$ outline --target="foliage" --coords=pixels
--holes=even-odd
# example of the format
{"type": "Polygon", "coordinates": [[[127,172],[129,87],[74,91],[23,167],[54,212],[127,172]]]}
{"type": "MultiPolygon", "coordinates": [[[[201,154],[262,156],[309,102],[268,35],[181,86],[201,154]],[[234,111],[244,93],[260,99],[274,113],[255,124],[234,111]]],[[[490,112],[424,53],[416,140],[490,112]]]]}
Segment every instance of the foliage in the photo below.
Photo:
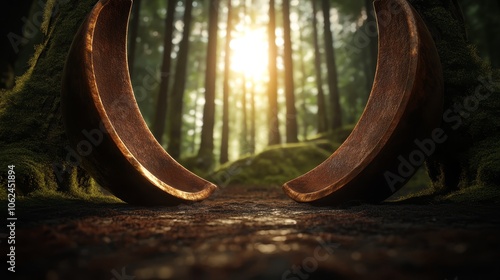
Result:
{"type": "Polygon", "coordinates": [[[224,186],[228,184],[276,185],[280,185],[287,181],[299,176],[310,170],[326,159],[340,145],[322,141],[315,141],[313,142],[272,146],[255,155],[244,157],[234,162],[226,164],[209,177],[212,180],[220,185],[224,186]],[[325,150],[325,146],[331,148],[331,150],[325,150]]]}
{"type": "MultiPolygon", "coordinates": [[[[355,123],[362,111],[367,97],[364,72],[362,65],[362,55],[350,53],[351,42],[362,16],[363,4],[358,1],[341,1],[333,4],[332,17],[336,19],[332,24],[335,40],[335,48],[338,53],[339,85],[342,114],[349,125],[355,123]]],[[[312,42],[312,7],[309,1],[297,2],[291,1],[290,15],[294,70],[296,98],[296,107],[298,108],[299,140],[304,140],[316,134],[317,93],[314,76],[314,54],[312,42]]],[[[206,54],[208,10],[207,1],[195,1],[193,8],[193,31],[191,37],[184,108],[182,152],[182,160],[192,156],[200,142],[199,138],[202,123],[203,87],[203,74],[206,54]]],[[[132,80],[140,108],[147,122],[151,123],[159,82],[155,83],[148,89],[145,85],[144,79],[152,75],[158,81],[162,49],[163,26],[166,4],[160,1],[145,2],[143,1],[137,50],[132,80]]],[[[238,40],[251,29],[257,33],[266,32],[268,1],[234,1],[235,18],[233,22],[234,40],[238,40]]],[[[233,69],[230,84],[230,125],[231,130],[229,156],[232,161],[242,155],[238,151],[244,151],[238,138],[242,119],[241,110],[233,110],[241,107],[241,74],[233,69]]],[[[225,1],[221,1],[219,29],[218,71],[216,93],[215,158],[220,149],[222,108],[222,76],[224,52],[222,48],[226,39],[224,30],[227,16],[227,9],[225,1]]],[[[279,57],[278,70],[280,88],[278,92],[278,116],[280,125],[279,130],[284,131],[287,117],[285,112],[283,87],[284,71],[282,63],[283,46],[283,15],[280,7],[282,2],[278,1],[276,5],[277,40],[279,57]]],[[[267,106],[266,85],[267,73],[262,73],[263,78],[252,80],[247,77],[247,84],[254,84],[246,90],[256,98],[256,127],[267,127],[267,106]]],[[[176,62],[181,35],[182,27],[180,16],[184,6],[179,4],[176,13],[179,20],[175,22],[174,49],[172,56],[176,62]]],[[[267,146],[267,134],[264,128],[256,131],[256,150],[260,151],[267,146]]],[[[320,26],[324,22],[320,12],[317,17],[320,26]]],[[[321,39],[323,29],[319,27],[321,39]]],[[[238,59],[233,59],[233,63],[238,63],[238,59]]],[[[324,71],[326,65],[322,59],[324,71]]],[[[259,62],[262,58],[255,57],[259,62]]],[[[172,78],[176,73],[170,73],[172,78]]]]}
{"type": "MultiPolygon", "coordinates": [[[[367,99],[371,81],[370,71],[366,71],[366,46],[356,44],[363,32],[363,28],[366,18],[366,9],[364,1],[332,1],[331,19],[339,78],[339,89],[342,117],[349,124],[354,124],[361,114],[367,99]]],[[[302,141],[312,137],[316,134],[317,102],[317,92],[314,75],[314,54],[312,41],[312,9],[310,1],[291,1],[292,46],[294,65],[302,67],[294,67],[296,95],[296,105],[298,109],[299,135],[302,141]]],[[[207,1],[195,1],[194,12],[195,25],[191,39],[191,50],[189,56],[188,82],[186,86],[186,99],[184,103],[183,137],[182,156],[186,158],[194,155],[195,147],[199,145],[199,135],[201,131],[201,104],[203,104],[202,90],[205,51],[207,39],[207,1]]],[[[165,3],[157,1],[143,3],[140,37],[138,39],[140,47],[137,53],[139,63],[135,67],[137,75],[132,76],[141,109],[147,121],[151,118],[153,105],[158,89],[156,87],[143,91],[143,79],[153,68],[158,70],[162,49],[163,19],[165,12],[165,3]]],[[[235,38],[244,35],[240,24],[245,23],[246,28],[263,31],[267,24],[268,1],[235,1],[235,15],[234,25],[235,38]]],[[[218,56],[219,68],[216,95],[215,157],[216,157],[220,138],[222,95],[222,60],[225,55],[219,46],[218,56]]],[[[231,110],[230,126],[232,131],[230,142],[230,159],[235,160],[240,156],[239,151],[245,151],[240,146],[238,129],[241,123],[241,110],[231,110]]],[[[256,81],[257,85],[253,92],[257,100],[257,127],[265,127],[267,120],[261,116],[267,114],[265,88],[263,81],[256,81]]],[[[286,116],[284,108],[284,96],[283,92],[284,70],[280,61],[279,70],[279,114],[280,126],[279,130],[284,131],[286,116]]],[[[231,84],[231,95],[229,99],[232,104],[231,108],[241,108],[239,73],[233,72],[231,84]]],[[[277,40],[281,62],[283,53],[283,20],[280,8],[281,1],[276,1],[277,40]]],[[[455,79],[464,85],[471,79],[463,79],[463,74],[477,77],[475,67],[470,68],[476,73],[461,73],[463,68],[445,67],[445,71],[451,71],[445,76],[449,79],[455,79]]],[[[468,4],[465,14],[475,16],[471,29],[476,31],[482,24],[477,13],[477,5],[468,4]]],[[[441,53],[444,61],[457,65],[457,59],[464,59],[472,53],[460,55],[453,52],[441,53]]],[[[265,129],[257,130],[256,141],[257,151],[265,149],[267,140],[265,129]]],[[[449,34],[460,34],[461,30],[443,21],[437,24],[449,34]]],[[[227,12],[225,1],[221,1],[219,29],[223,31],[227,12]]],[[[173,43],[178,46],[180,39],[181,21],[175,23],[177,36],[173,43]]],[[[457,48],[453,43],[440,42],[440,50],[457,48]]],[[[220,31],[219,42],[225,42],[224,32],[220,31]]],[[[324,23],[320,12],[318,16],[319,26],[324,23]]],[[[183,8],[179,3],[177,12],[178,18],[183,8]]],[[[176,58],[179,49],[175,49],[171,57],[176,58]]],[[[323,29],[319,28],[319,36],[323,37],[323,29]]],[[[323,71],[327,71],[323,59],[323,71]]],[[[420,1],[412,1],[418,6],[420,1]]],[[[376,36],[368,39],[376,41],[376,36]]],[[[156,70],[153,75],[160,76],[156,70]]],[[[432,13],[422,10],[423,13],[432,13]]]]}
{"type": "MultiPolygon", "coordinates": [[[[331,18],[337,64],[340,105],[345,127],[317,135],[317,90],[315,78],[312,17],[317,15],[319,26],[324,23],[321,13],[313,15],[310,1],[291,1],[290,14],[296,100],[295,104],[298,109],[299,140],[306,142],[301,144],[267,147],[267,113],[268,105],[266,93],[267,72],[243,82],[242,73],[232,69],[230,85],[230,122],[229,157],[233,162],[222,166],[211,176],[216,182],[221,180],[226,183],[280,184],[309,170],[328,156],[348,135],[361,114],[367,99],[371,80],[370,71],[366,71],[366,46],[356,46],[356,38],[362,33],[366,18],[365,1],[344,1],[332,1],[331,18]],[[241,131],[243,87],[255,99],[256,155],[248,155],[239,135],[241,131]]],[[[82,169],[65,162],[67,142],[59,112],[60,81],[66,55],[77,28],[97,0],[71,1],[48,0],[42,25],[43,43],[36,48],[26,73],[17,79],[15,89],[0,92],[0,162],[17,165],[19,194],[61,192],[80,197],[98,194],[98,188],[82,169]],[[63,181],[57,179],[52,167],[53,162],[61,162],[68,171],[63,181]]],[[[477,48],[466,40],[456,14],[450,14],[450,0],[410,0],[426,21],[435,38],[444,69],[446,88],[445,110],[454,108],[484,84],[480,77],[486,78],[492,95],[473,112],[462,112],[460,128],[454,130],[451,124],[443,124],[450,138],[429,164],[435,187],[441,188],[453,181],[460,187],[473,186],[472,191],[482,186],[500,186],[500,148],[498,144],[500,117],[496,112],[500,106],[498,82],[500,75],[492,75],[491,66],[498,66],[498,38],[492,31],[498,24],[497,14],[486,10],[499,11],[494,4],[483,5],[467,0],[463,0],[470,39],[477,43],[479,52],[490,64],[479,58],[477,48]]],[[[204,78],[208,33],[209,1],[198,0],[193,3],[193,25],[190,43],[184,104],[172,104],[171,110],[183,105],[181,161],[185,166],[205,176],[207,171],[199,168],[199,158],[193,157],[200,143],[204,97],[204,78]]],[[[142,1],[138,39],[135,63],[131,76],[137,100],[146,121],[151,124],[160,84],[160,66],[163,50],[164,21],[166,14],[166,1],[142,1]]],[[[235,39],[244,36],[251,29],[256,32],[266,32],[268,1],[263,0],[243,1],[233,1],[235,15],[233,32],[235,39]]],[[[282,1],[276,1],[276,10],[279,88],[278,93],[280,130],[284,131],[287,117],[284,106],[283,30],[282,1]]],[[[215,101],[215,159],[220,143],[222,81],[221,77],[224,53],[219,46],[216,57],[218,62],[215,101]]],[[[184,11],[181,1],[177,1],[172,54],[173,70],[178,58],[183,23],[180,16],[184,11]]],[[[224,31],[227,9],[225,1],[221,1],[218,46],[226,40],[224,31]]],[[[426,181],[420,172],[416,184],[422,186],[426,181]]],[[[0,174],[0,183],[5,184],[5,176],[0,174]]],[[[318,28],[320,38],[325,35],[322,28],[318,28]]],[[[326,72],[326,65],[323,58],[321,68],[326,72]]]]}

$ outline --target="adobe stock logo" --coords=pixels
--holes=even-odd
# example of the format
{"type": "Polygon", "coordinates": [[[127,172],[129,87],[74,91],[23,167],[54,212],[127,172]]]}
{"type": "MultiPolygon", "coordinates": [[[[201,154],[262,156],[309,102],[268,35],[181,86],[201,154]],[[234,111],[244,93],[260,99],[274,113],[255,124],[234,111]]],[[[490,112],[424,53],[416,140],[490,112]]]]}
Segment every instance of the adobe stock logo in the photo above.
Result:
{"type": "Polygon", "coordinates": [[[309,279],[311,273],[315,272],[319,268],[319,263],[325,261],[334,253],[334,249],[336,249],[341,245],[336,243],[328,244],[320,239],[319,241],[320,245],[315,248],[312,256],[307,257],[303,259],[301,265],[293,265],[289,270],[285,271],[282,275],[282,280],[294,280],[309,279]]]}
{"type": "MultiPolygon", "coordinates": [[[[66,154],[63,160],[73,167],[77,167],[81,165],[83,158],[87,157],[102,143],[105,134],[108,134],[108,130],[105,127],[103,122],[101,121],[97,128],[89,129],[83,129],[78,137],[81,139],[73,148],[69,146],[64,147],[66,154]]],[[[150,91],[154,89],[161,81],[160,75],[170,75],[167,73],[162,73],[156,72],[151,68],[146,68],[146,73],[143,77],[140,84],[135,89],[135,98],[136,102],[132,103],[124,96],[115,99],[110,106],[109,111],[118,110],[122,113],[116,116],[123,120],[129,119],[131,114],[136,110],[137,103],[145,99],[150,91]]],[[[52,164],[53,169],[58,181],[62,182],[64,179],[63,175],[72,171],[62,162],[56,162],[52,164]]]]}
{"type": "MultiPolygon", "coordinates": [[[[11,44],[12,48],[16,54],[20,52],[20,47],[25,44],[31,39],[35,38],[41,30],[44,19],[47,15],[43,15],[46,8],[46,1],[38,0],[37,4],[39,11],[35,12],[30,18],[22,17],[21,20],[24,24],[21,35],[13,32],[7,33],[7,38],[11,44]]],[[[54,1],[50,16],[52,18],[59,12],[61,5],[67,4],[71,0],[57,0],[59,1],[54,1]]]]}
{"type": "MultiPolygon", "coordinates": [[[[398,156],[399,165],[398,166],[397,174],[387,170],[384,174],[385,181],[393,193],[397,190],[395,187],[398,183],[402,183],[412,176],[418,167],[424,163],[426,158],[432,155],[435,151],[438,144],[442,144],[447,141],[449,137],[442,128],[437,128],[432,131],[431,137],[423,140],[416,139],[414,143],[417,147],[406,157],[398,156]]],[[[494,80],[492,76],[486,77],[481,76],[477,78],[478,84],[473,93],[463,99],[462,102],[455,102],[451,107],[444,111],[442,118],[443,122],[449,125],[453,131],[458,130],[464,123],[468,119],[479,109],[480,105],[486,101],[493,93],[500,91],[500,85],[499,81],[494,80]]]]}
{"type": "MultiPolygon", "coordinates": [[[[82,134],[85,138],[77,143],[75,149],[71,148],[70,146],[66,146],[65,149],[67,152],[64,160],[74,167],[80,166],[82,162],[83,157],[89,156],[93,151],[95,147],[99,146],[102,142],[104,138],[104,134],[108,131],[104,128],[104,124],[101,122],[98,129],[86,130],[82,130],[82,134]]],[[[64,167],[62,163],[53,163],[53,170],[56,175],[59,182],[64,181],[63,174],[69,171],[64,167]]]]}
{"type": "Polygon", "coordinates": [[[397,170],[398,174],[394,174],[393,172],[387,171],[384,173],[384,177],[390,188],[393,193],[396,191],[395,185],[399,183],[403,183],[407,179],[413,175],[418,167],[419,167],[424,163],[426,158],[430,156],[435,152],[437,144],[441,144],[445,142],[448,138],[444,130],[440,128],[437,128],[432,131],[431,138],[427,138],[422,140],[416,139],[414,143],[418,149],[413,150],[406,158],[401,155],[398,156],[399,165],[397,170]]]}

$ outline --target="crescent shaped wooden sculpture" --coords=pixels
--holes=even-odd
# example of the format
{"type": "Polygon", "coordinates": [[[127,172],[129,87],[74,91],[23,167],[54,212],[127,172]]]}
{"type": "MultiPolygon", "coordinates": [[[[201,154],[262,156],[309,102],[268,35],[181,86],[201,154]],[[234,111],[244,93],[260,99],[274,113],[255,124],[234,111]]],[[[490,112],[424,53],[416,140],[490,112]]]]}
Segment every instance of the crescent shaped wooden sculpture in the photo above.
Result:
{"type": "Polygon", "coordinates": [[[324,205],[333,205],[353,200],[379,202],[387,198],[406,183],[416,166],[423,163],[424,155],[437,143],[432,143],[432,137],[443,137],[439,128],[442,115],[443,93],[443,80],[440,60],[433,40],[423,21],[406,0],[378,0],[374,2],[379,33],[379,48],[377,68],[372,90],[364,112],[350,135],[340,147],[324,162],[309,172],[284,184],[283,188],[286,194],[298,202],[308,202],[324,205]],[[426,148],[415,143],[426,143],[426,148]]]}
{"type": "Polygon", "coordinates": [[[75,36],[65,67],[61,102],[66,131],[73,148],[81,157],[82,164],[98,183],[126,202],[141,205],[176,205],[183,202],[198,201],[205,199],[216,189],[215,185],[191,173],[170,157],[155,139],[143,119],[136,102],[131,84],[127,63],[127,29],[132,0],[101,0],[95,6],[75,36]]]}

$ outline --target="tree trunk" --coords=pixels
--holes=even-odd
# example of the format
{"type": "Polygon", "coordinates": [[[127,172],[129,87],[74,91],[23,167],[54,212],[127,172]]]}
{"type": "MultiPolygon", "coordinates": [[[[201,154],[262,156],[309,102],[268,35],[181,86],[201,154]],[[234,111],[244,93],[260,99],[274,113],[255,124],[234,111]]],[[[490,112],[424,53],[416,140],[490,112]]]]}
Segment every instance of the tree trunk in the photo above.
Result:
{"type": "Polygon", "coordinates": [[[440,146],[432,142],[428,147],[432,148],[430,157],[426,163],[430,176],[436,189],[447,192],[471,186],[500,186],[500,147],[498,143],[500,139],[500,117],[497,112],[500,107],[500,75],[494,73],[478,58],[476,50],[467,40],[457,1],[441,0],[418,1],[412,0],[411,2],[423,18],[432,34],[437,46],[443,68],[445,88],[443,121],[441,126],[448,140],[440,146]]]}
{"type": "MultiPolygon", "coordinates": [[[[367,53],[368,59],[366,62],[368,64],[367,67],[368,72],[365,74],[367,78],[367,83],[370,91],[373,83],[376,69],[378,53],[378,38],[373,36],[367,36],[369,43],[367,49],[364,51],[367,53]]],[[[376,20],[374,15],[374,11],[373,0],[365,0],[365,9],[367,14],[367,18],[362,29],[365,34],[372,34],[376,33],[376,20]]]]}
{"type": "MultiPolygon", "coordinates": [[[[302,136],[303,140],[307,140],[309,123],[308,124],[307,111],[307,97],[305,87],[306,89],[306,81],[307,77],[305,65],[305,58],[303,42],[307,41],[304,39],[302,27],[299,27],[298,31],[299,35],[299,50],[301,79],[300,80],[301,83],[300,100],[301,113],[297,115],[299,115],[301,120],[302,126],[302,136]]],[[[298,18],[299,22],[302,21],[302,16],[299,9],[298,14],[298,18]]]]}
{"type": "Polygon", "coordinates": [[[129,26],[129,39],[128,58],[129,72],[131,77],[133,74],[135,62],[135,58],[137,42],[138,33],[140,20],[140,14],[141,4],[142,0],[134,0],[133,4],[129,26]]]}
{"type": "Polygon", "coordinates": [[[487,1],[488,4],[484,3],[479,4],[483,7],[485,13],[491,13],[491,15],[495,15],[489,17],[485,24],[486,25],[485,30],[486,35],[485,37],[491,65],[494,69],[500,69],[500,54],[498,49],[500,45],[500,39],[498,36],[498,16],[500,13],[500,3],[497,1],[487,1]]]}
{"type": "Polygon", "coordinates": [[[295,100],[294,85],[292,48],[291,37],[290,14],[290,0],[282,0],[283,15],[284,35],[284,58],[285,80],[286,113],[286,143],[294,143],[298,142],[297,113],[296,114],[295,100]]]}
{"type": "Polygon", "coordinates": [[[313,12],[312,21],[313,19],[313,38],[315,58],[315,73],[317,89],[317,106],[318,110],[317,117],[317,129],[318,133],[323,133],[327,131],[328,124],[328,120],[326,112],[326,105],[324,92],[323,87],[323,83],[321,61],[321,54],[319,44],[317,24],[317,0],[311,0],[312,4],[313,12]]]}
{"type": "Polygon", "coordinates": [[[31,57],[33,49],[25,50],[31,46],[30,40],[33,41],[38,34],[35,34],[41,26],[35,26],[36,30],[32,32],[22,32],[26,25],[25,21],[22,19],[31,18],[34,8],[44,9],[45,3],[41,2],[35,2],[32,0],[26,0],[24,1],[17,1],[14,5],[4,6],[0,20],[0,35],[2,39],[0,42],[0,89],[10,89],[15,86],[16,64],[20,58],[20,54],[24,52],[29,52],[31,57]]]}
{"type": "MultiPolygon", "coordinates": [[[[194,120],[193,131],[194,131],[191,139],[190,152],[192,154],[194,154],[196,152],[197,144],[197,137],[198,137],[196,132],[197,130],[197,126],[196,121],[198,118],[199,111],[198,108],[198,101],[202,92],[201,94],[200,90],[196,90],[196,95],[194,101],[193,100],[194,108],[193,106],[194,113],[193,117],[195,121],[194,120]]],[[[199,87],[196,88],[199,89],[199,87]]],[[[202,67],[197,67],[200,68],[202,67]]],[[[200,73],[202,72],[197,72],[200,73]]]]}
{"type": "Polygon", "coordinates": [[[182,40],[179,45],[178,59],[176,65],[175,77],[173,87],[170,96],[171,99],[170,106],[169,142],[167,152],[175,159],[179,159],[181,155],[181,151],[183,118],[184,95],[187,77],[187,68],[190,38],[192,15],[192,6],[193,0],[185,0],[185,8],[183,20],[184,23],[182,40]]]}
{"type": "Polygon", "coordinates": [[[242,77],[242,95],[241,99],[242,105],[242,123],[240,137],[240,154],[243,155],[247,154],[249,151],[248,127],[248,123],[247,102],[247,95],[246,80],[246,76],[243,72],[242,77]]]}
{"type": "Polygon", "coordinates": [[[229,159],[229,98],[229,85],[231,62],[231,51],[230,47],[232,26],[232,9],[231,0],[228,0],[227,7],[227,21],[225,49],[225,56],[223,92],[223,106],[222,127],[222,131],[220,153],[220,157],[219,161],[221,164],[226,163],[229,159]]]}
{"type": "Polygon", "coordinates": [[[324,20],[324,31],[325,49],[326,57],[329,93],[330,93],[330,110],[332,110],[331,123],[331,129],[335,130],[342,126],[342,120],[339,97],[338,80],[338,75],[337,71],[332,30],[331,31],[330,12],[330,0],[322,0],[322,8],[324,20]]]}
{"type": "Polygon", "coordinates": [[[269,71],[268,94],[269,101],[268,116],[268,145],[273,145],[281,143],[281,138],[279,128],[278,110],[277,91],[278,90],[277,85],[277,67],[276,63],[277,57],[277,51],[275,29],[276,31],[275,6],[275,0],[269,0],[269,13],[268,34],[269,54],[268,63],[269,71]]]}
{"type": "MultiPolygon", "coordinates": [[[[248,98],[247,81],[246,72],[240,73],[242,81],[241,92],[242,92],[241,99],[242,108],[241,112],[242,116],[241,125],[240,138],[240,142],[239,146],[240,150],[240,157],[249,153],[250,149],[248,122],[249,119],[248,114],[248,98]]],[[[247,14],[247,5],[246,1],[240,1],[240,8],[243,12],[238,13],[240,22],[239,23],[243,28],[247,28],[247,22],[246,18],[247,14]]]]}
{"type": "MultiPolygon", "coordinates": [[[[191,140],[190,152],[191,156],[195,154],[198,148],[198,143],[197,139],[201,136],[197,133],[198,129],[197,121],[200,114],[201,110],[198,105],[200,99],[203,94],[202,85],[204,81],[204,76],[200,74],[204,72],[205,63],[204,65],[203,60],[204,56],[203,52],[196,52],[196,73],[199,73],[196,76],[196,86],[195,97],[193,103],[193,108],[194,112],[193,117],[194,121],[193,126],[193,132],[191,140]]],[[[195,37],[201,38],[204,31],[203,28],[199,28],[197,34],[195,34],[195,37]]]]}
{"type": "MultiPolygon", "coordinates": [[[[80,167],[81,156],[69,146],[64,130],[60,108],[60,101],[61,83],[64,64],[74,35],[85,18],[97,0],[74,0],[62,4],[58,3],[45,13],[54,16],[46,18],[43,24],[49,27],[44,31],[44,39],[42,44],[38,46],[30,63],[29,70],[18,80],[18,84],[10,91],[2,92],[0,102],[0,146],[0,162],[5,165],[15,165],[17,194],[25,195],[37,190],[44,192],[59,191],[78,196],[86,193],[99,194],[98,187],[84,170],[80,167]]],[[[6,171],[0,175],[0,184],[6,187],[7,181],[6,171]]]]}
{"type": "Polygon", "coordinates": [[[251,120],[250,127],[250,137],[249,150],[250,154],[254,154],[255,153],[256,145],[256,118],[255,97],[255,82],[252,82],[252,85],[250,93],[251,110],[251,114],[250,116],[251,120]]]}
{"type": "Polygon", "coordinates": [[[161,145],[165,128],[168,104],[168,93],[170,81],[171,54],[172,48],[173,24],[177,1],[168,1],[167,13],[165,21],[164,47],[163,60],[161,68],[161,82],[156,105],[156,109],[152,128],[152,132],[159,143],[160,143],[161,145]]]}
{"type": "Polygon", "coordinates": [[[218,15],[219,11],[219,0],[211,0],[209,3],[209,26],[206,62],[205,83],[205,103],[203,113],[203,123],[200,147],[198,154],[199,167],[205,171],[210,171],[213,167],[214,136],[213,138],[215,120],[215,97],[216,77],[217,67],[216,69],[217,53],[218,15]]]}

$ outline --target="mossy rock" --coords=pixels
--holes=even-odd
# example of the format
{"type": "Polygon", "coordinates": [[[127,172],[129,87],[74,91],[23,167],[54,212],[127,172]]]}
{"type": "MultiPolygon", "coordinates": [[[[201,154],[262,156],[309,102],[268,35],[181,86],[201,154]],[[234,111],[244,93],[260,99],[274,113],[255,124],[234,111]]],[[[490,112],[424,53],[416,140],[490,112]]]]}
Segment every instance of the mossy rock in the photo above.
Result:
{"type": "MultiPolygon", "coordinates": [[[[318,141],[314,142],[272,146],[260,153],[256,155],[243,158],[231,163],[225,164],[214,173],[207,178],[220,186],[232,184],[261,185],[280,185],[311,170],[331,155],[331,151],[326,150],[322,148],[326,145],[325,141],[318,141]]],[[[334,145],[330,144],[334,149],[338,148],[338,144],[334,145]]]]}
{"type": "MultiPolygon", "coordinates": [[[[52,177],[53,173],[52,170],[48,169],[49,165],[43,164],[48,161],[45,155],[36,154],[31,151],[24,148],[12,147],[7,147],[0,155],[0,162],[10,165],[14,165],[16,191],[18,195],[26,195],[38,189],[38,188],[50,190],[56,190],[57,186],[55,178],[52,177]]],[[[0,176],[0,183],[3,187],[7,185],[7,176],[0,176]]]]}

